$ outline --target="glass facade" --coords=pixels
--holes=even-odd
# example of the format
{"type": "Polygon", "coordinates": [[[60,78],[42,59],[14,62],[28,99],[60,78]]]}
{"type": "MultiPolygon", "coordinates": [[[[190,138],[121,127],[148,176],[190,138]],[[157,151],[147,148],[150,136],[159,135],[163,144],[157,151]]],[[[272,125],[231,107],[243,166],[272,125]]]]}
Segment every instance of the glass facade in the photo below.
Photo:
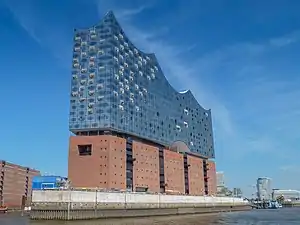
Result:
{"type": "Polygon", "coordinates": [[[271,179],[266,177],[261,177],[257,179],[257,192],[259,200],[270,200],[272,195],[271,183],[271,179]]]}
{"type": "Polygon", "coordinates": [[[197,153],[209,158],[214,158],[214,152],[212,128],[211,111],[200,106],[190,91],[178,92],[169,84],[160,67],[154,54],[147,54],[136,48],[129,40],[116,20],[112,12],[108,12],[101,22],[97,25],[87,29],[76,29],[74,37],[74,47],[71,89],[71,96],[69,130],[74,133],[81,131],[110,130],[140,137],[169,147],[175,141],[184,141],[193,153],[197,153]]]}

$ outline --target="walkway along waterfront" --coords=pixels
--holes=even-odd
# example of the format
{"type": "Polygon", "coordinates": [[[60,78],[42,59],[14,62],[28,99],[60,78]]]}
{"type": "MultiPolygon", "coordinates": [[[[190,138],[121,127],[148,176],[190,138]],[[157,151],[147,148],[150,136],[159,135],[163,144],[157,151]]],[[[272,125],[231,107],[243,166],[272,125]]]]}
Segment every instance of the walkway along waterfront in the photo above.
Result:
{"type": "Polygon", "coordinates": [[[32,207],[30,215],[30,219],[59,220],[76,220],[87,219],[110,218],[133,217],[148,216],[171,215],[177,215],[203,213],[222,212],[248,210],[252,209],[250,203],[239,198],[219,197],[195,196],[154,194],[134,193],[107,192],[91,191],[54,190],[40,190],[33,191],[32,200],[32,207]]]}

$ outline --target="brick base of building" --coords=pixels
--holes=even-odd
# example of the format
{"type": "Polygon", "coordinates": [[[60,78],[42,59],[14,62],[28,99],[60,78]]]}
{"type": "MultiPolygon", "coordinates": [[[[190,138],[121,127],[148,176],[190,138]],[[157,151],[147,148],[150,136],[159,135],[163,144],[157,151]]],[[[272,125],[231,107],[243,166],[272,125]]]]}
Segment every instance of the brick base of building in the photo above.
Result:
{"type": "Polygon", "coordinates": [[[96,136],[70,136],[68,175],[72,187],[79,188],[93,188],[111,190],[122,190],[143,191],[151,193],[155,193],[164,192],[169,194],[212,195],[216,194],[216,176],[215,163],[204,158],[186,153],[180,153],[180,149],[174,151],[162,147],[154,143],[150,143],[142,140],[129,140],[125,138],[112,135],[100,135],[96,136]]]}

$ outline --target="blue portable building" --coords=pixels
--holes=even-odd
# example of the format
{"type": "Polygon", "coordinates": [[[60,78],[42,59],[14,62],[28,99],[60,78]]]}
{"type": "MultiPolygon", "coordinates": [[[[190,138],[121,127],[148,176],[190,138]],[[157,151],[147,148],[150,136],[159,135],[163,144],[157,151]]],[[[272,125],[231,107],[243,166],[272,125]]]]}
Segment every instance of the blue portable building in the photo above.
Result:
{"type": "Polygon", "coordinates": [[[32,182],[32,189],[34,190],[51,189],[55,189],[63,187],[67,180],[67,178],[59,176],[34,176],[32,182]]]}

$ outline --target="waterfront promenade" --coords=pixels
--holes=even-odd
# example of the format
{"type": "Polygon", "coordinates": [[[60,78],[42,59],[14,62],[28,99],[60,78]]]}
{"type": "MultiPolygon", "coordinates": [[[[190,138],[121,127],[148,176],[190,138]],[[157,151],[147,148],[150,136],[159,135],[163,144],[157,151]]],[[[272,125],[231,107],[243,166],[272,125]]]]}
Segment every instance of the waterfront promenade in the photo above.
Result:
{"type": "Polygon", "coordinates": [[[224,213],[220,214],[200,215],[169,216],[165,217],[137,218],[119,219],[101,220],[79,221],[31,221],[27,216],[21,217],[19,213],[15,214],[0,215],[0,224],[3,225],[248,225],[252,224],[259,225],[299,225],[300,217],[300,208],[283,208],[285,209],[271,210],[256,210],[244,212],[224,213]]]}
{"type": "Polygon", "coordinates": [[[169,195],[140,193],[130,192],[131,193],[113,192],[85,191],[67,190],[35,190],[32,194],[32,210],[30,215],[31,219],[38,220],[83,220],[88,219],[132,217],[173,215],[196,214],[200,214],[222,212],[235,211],[252,210],[249,202],[239,198],[224,197],[202,196],[169,195]]]}

